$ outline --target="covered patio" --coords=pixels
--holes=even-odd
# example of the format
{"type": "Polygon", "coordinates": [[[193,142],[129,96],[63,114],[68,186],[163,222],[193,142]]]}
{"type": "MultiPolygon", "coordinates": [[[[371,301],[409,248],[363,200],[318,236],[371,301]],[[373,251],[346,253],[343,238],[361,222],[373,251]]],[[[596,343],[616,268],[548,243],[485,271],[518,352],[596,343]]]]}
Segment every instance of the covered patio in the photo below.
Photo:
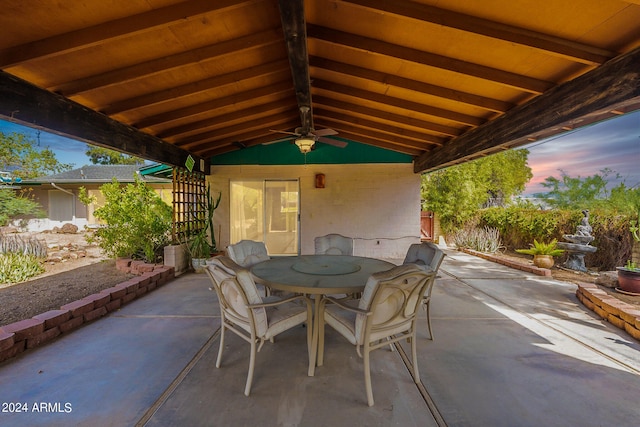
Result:
{"type": "Polygon", "coordinates": [[[585,309],[575,298],[575,286],[510,269],[463,253],[448,250],[434,289],[432,318],[435,340],[429,340],[423,311],[418,338],[421,383],[415,386],[407,369],[406,343],[398,351],[378,350],[372,354],[372,376],[376,405],[367,407],[361,365],[353,347],[332,330],[327,328],[325,365],[308,378],[304,327],[287,332],[259,352],[251,397],[242,395],[248,362],[248,345],[231,333],[221,369],[215,369],[220,321],[215,295],[205,274],[186,274],[111,315],[43,347],[0,365],[0,402],[27,403],[28,413],[0,413],[0,422],[5,426],[104,426],[109,425],[188,426],[329,426],[517,426],[636,426],[640,417],[637,397],[640,392],[640,344],[585,309]]]}

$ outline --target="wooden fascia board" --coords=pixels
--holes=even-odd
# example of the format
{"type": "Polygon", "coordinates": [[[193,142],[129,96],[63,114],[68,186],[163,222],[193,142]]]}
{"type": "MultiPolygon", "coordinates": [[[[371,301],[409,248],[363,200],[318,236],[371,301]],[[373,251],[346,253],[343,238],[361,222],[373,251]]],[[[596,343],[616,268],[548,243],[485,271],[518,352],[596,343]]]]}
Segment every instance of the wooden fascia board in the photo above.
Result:
{"type": "Polygon", "coordinates": [[[0,118],[55,134],[89,143],[169,165],[184,167],[188,156],[192,156],[195,161],[194,170],[209,174],[208,162],[203,158],[190,153],[160,139],[119,122],[57,94],[46,91],[5,72],[0,72],[0,118]]]}
{"type": "Polygon", "coordinates": [[[543,133],[547,136],[561,132],[565,129],[571,129],[593,123],[597,117],[606,118],[610,112],[632,104],[640,109],[640,47],[616,58],[589,72],[556,87],[524,104],[517,107],[501,116],[452,140],[444,146],[433,150],[420,156],[414,163],[414,169],[416,173],[431,171],[468,160],[482,153],[488,154],[505,147],[510,148],[523,145],[537,139],[537,135],[543,133]],[[548,129],[558,129],[552,133],[548,129]]]}

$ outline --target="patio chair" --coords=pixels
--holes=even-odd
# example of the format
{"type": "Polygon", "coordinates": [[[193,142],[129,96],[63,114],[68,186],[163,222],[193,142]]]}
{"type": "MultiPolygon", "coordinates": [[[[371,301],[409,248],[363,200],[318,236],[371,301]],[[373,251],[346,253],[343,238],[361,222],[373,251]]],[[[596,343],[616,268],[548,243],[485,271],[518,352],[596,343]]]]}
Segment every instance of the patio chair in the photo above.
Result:
{"type": "MultiPolygon", "coordinates": [[[[410,245],[405,258],[402,264],[415,264],[429,271],[433,271],[437,274],[440,266],[443,260],[446,255],[438,246],[431,242],[422,242],[424,243],[410,245]]],[[[423,297],[423,305],[426,312],[427,324],[431,340],[434,340],[430,317],[430,312],[431,292],[434,287],[430,287],[423,297]]]]}
{"type": "Polygon", "coordinates": [[[339,234],[327,234],[327,235],[314,238],[315,250],[315,255],[353,255],[353,239],[339,234]]]}
{"type": "Polygon", "coordinates": [[[318,360],[318,366],[322,366],[324,355],[324,328],[326,323],[346,338],[351,344],[355,345],[358,355],[363,358],[365,385],[368,405],[372,406],[374,402],[371,383],[370,366],[370,352],[404,339],[408,340],[411,344],[414,382],[419,383],[419,373],[417,360],[416,331],[417,312],[421,303],[422,296],[433,283],[436,272],[429,272],[413,264],[396,266],[389,270],[371,275],[367,282],[362,298],[358,300],[337,300],[331,297],[325,297],[320,304],[318,360]]]}
{"type": "Polygon", "coordinates": [[[243,267],[248,268],[258,263],[270,259],[264,242],[248,240],[241,240],[240,242],[228,246],[227,251],[228,257],[232,259],[234,262],[243,267]]]}
{"type": "Polygon", "coordinates": [[[252,384],[255,363],[256,353],[260,351],[265,341],[272,340],[275,336],[296,326],[306,323],[307,327],[307,353],[311,351],[312,333],[312,308],[310,299],[305,296],[299,295],[283,299],[273,297],[261,298],[251,274],[228,257],[224,256],[219,256],[207,261],[206,271],[211,279],[219,301],[221,317],[221,329],[219,349],[215,367],[220,368],[224,346],[225,331],[230,330],[246,341],[250,343],[250,356],[249,367],[244,394],[249,397],[252,384]],[[301,299],[305,304],[296,303],[301,299]]]}

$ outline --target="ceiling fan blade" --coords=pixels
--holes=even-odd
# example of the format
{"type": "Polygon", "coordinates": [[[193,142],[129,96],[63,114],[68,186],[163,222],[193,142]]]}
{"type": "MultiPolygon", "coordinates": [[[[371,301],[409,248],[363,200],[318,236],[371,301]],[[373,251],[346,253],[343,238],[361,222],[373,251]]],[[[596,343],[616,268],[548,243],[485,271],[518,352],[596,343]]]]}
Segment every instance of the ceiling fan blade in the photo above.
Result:
{"type": "Polygon", "coordinates": [[[332,129],[327,128],[325,129],[321,129],[313,132],[313,134],[319,137],[324,136],[332,135],[336,135],[339,133],[338,132],[332,129]]]}
{"type": "Polygon", "coordinates": [[[273,130],[269,129],[271,130],[268,131],[276,133],[280,133],[287,134],[295,136],[300,136],[300,134],[299,133],[289,132],[290,131],[273,130]]]}
{"type": "MultiPolygon", "coordinates": [[[[290,141],[294,139],[293,137],[285,137],[287,138],[282,138],[272,141],[262,143],[261,145],[269,145],[279,143],[279,142],[290,141]]],[[[292,134],[296,136],[298,135],[292,134]]]]}
{"type": "Polygon", "coordinates": [[[320,142],[337,147],[341,148],[345,148],[348,144],[347,142],[330,138],[323,137],[319,137],[316,139],[320,142]]]}

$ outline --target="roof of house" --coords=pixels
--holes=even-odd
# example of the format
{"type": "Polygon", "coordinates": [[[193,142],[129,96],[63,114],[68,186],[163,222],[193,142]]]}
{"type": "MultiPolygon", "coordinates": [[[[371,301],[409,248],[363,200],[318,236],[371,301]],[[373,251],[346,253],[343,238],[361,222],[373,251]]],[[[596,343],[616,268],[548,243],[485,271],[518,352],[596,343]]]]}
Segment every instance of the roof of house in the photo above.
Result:
{"type": "Polygon", "coordinates": [[[80,168],[51,175],[30,179],[26,179],[21,183],[24,185],[35,185],[53,183],[104,183],[111,182],[114,177],[118,182],[125,183],[134,182],[134,177],[136,174],[146,182],[151,183],[166,183],[171,182],[171,179],[162,178],[144,173],[149,166],[131,165],[86,165],[80,168]]]}

